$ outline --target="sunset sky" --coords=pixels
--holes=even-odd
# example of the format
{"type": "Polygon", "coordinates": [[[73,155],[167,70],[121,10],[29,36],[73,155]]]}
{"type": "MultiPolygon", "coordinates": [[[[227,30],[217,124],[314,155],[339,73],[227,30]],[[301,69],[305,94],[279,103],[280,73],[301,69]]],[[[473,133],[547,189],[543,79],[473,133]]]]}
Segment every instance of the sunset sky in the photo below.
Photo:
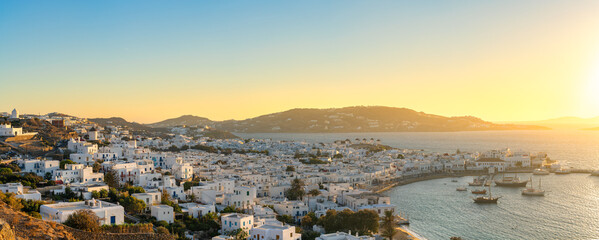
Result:
{"type": "Polygon", "coordinates": [[[293,108],[323,108],[368,105],[402,107],[447,116],[471,115],[492,121],[537,120],[564,116],[599,117],[599,1],[340,1],[143,1],[0,1],[0,112],[7,112],[16,107],[23,113],[61,112],[83,117],[123,117],[129,120],[147,123],[189,114],[207,117],[214,120],[242,119],[293,108]]]}

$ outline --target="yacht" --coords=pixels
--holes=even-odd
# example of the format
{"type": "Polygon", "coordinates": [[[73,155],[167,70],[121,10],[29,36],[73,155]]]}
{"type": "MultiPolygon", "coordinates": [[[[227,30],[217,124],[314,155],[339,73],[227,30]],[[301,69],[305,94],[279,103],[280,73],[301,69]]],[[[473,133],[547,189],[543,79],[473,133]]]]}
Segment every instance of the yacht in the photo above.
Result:
{"type": "Polygon", "coordinates": [[[475,189],[477,190],[472,190],[471,193],[474,194],[486,194],[487,190],[486,192],[486,189],[475,189]]]}
{"type": "Polygon", "coordinates": [[[482,176],[480,176],[478,177],[473,179],[473,182],[468,182],[469,186],[483,186],[484,182],[485,184],[486,178],[482,176]]]}
{"type": "Polygon", "coordinates": [[[550,172],[544,169],[538,168],[540,169],[536,169],[533,171],[533,175],[549,175],[550,173],[550,172]]]}
{"type": "Polygon", "coordinates": [[[506,177],[505,174],[501,180],[495,180],[496,186],[509,187],[524,187],[527,185],[528,181],[528,180],[521,181],[516,174],[514,177],[506,177]]]}
{"type": "Polygon", "coordinates": [[[523,189],[521,193],[526,196],[544,196],[546,191],[541,188],[541,179],[539,179],[539,185],[538,189],[535,189],[533,186],[532,181],[532,177],[530,181],[531,183],[531,187],[529,188],[523,189]]]}
{"type": "Polygon", "coordinates": [[[456,188],[456,191],[467,191],[467,188],[465,187],[460,187],[456,188]]]}

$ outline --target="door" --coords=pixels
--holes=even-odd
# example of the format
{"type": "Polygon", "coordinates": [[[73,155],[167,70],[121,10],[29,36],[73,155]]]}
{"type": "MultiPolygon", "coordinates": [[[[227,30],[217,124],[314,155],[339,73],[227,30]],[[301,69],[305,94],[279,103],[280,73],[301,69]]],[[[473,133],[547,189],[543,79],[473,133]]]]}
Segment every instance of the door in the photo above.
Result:
{"type": "Polygon", "coordinates": [[[116,222],[116,217],[115,216],[111,216],[111,218],[110,219],[112,220],[110,220],[111,224],[115,224],[116,222]]]}

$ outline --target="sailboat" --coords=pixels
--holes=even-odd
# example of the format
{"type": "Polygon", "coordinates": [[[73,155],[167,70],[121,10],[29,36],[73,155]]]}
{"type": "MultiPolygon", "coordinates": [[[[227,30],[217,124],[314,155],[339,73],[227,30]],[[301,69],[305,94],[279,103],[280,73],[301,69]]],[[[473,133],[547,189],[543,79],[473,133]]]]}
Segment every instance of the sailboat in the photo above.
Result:
{"type": "Polygon", "coordinates": [[[491,188],[489,185],[489,195],[487,196],[481,196],[473,199],[475,203],[491,203],[496,204],[499,198],[502,198],[500,197],[493,197],[491,192],[491,188]]]}
{"type": "Polygon", "coordinates": [[[544,196],[545,192],[546,191],[541,188],[541,179],[539,179],[539,187],[538,189],[534,189],[532,182],[532,178],[530,179],[531,185],[531,187],[522,190],[522,195],[529,196],[544,196]]]}

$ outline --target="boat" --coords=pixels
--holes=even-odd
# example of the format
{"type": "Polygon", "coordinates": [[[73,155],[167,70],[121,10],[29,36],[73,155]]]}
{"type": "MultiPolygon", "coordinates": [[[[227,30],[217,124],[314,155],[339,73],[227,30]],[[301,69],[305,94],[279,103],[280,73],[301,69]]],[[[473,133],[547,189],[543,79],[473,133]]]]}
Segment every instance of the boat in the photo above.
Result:
{"type": "Polygon", "coordinates": [[[591,176],[599,176],[599,170],[594,170],[596,171],[591,172],[591,176]]]}
{"type": "Polygon", "coordinates": [[[570,170],[565,168],[561,168],[557,170],[556,169],[555,174],[561,175],[568,174],[570,173],[570,170]]]}
{"type": "Polygon", "coordinates": [[[451,182],[458,182],[458,180],[456,179],[452,179],[451,182]]]}
{"type": "Polygon", "coordinates": [[[474,194],[486,194],[487,190],[486,192],[486,189],[479,189],[475,190],[472,190],[471,193],[474,194]]]}
{"type": "Polygon", "coordinates": [[[497,204],[499,198],[502,198],[500,197],[493,197],[491,192],[491,188],[489,185],[489,195],[487,196],[481,196],[476,198],[472,198],[475,203],[488,204],[497,204]]]}
{"type": "Polygon", "coordinates": [[[460,187],[456,188],[456,191],[467,191],[467,188],[465,187],[460,187]]]}
{"type": "Polygon", "coordinates": [[[532,177],[530,181],[531,183],[531,187],[522,190],[522,195],[529,196],[544,196],[546,191],[541,188],[541,179],[539,179],[539,188],[537,189],[534,188],[532,182],[532,177]]]}
{"type": "Polygon", "coordinates": [[[468,182],[469,186],[483,186],[484,182],[485,184],[486,179],[484,177],[480,176],[478,177],[473,179],[473,182],[468,182]]]}
{"type": "Polygon", "coordinates": [[[505,174],[501,180],[495,180],[495,182],[496,186],[507,187],[524,187],[527,185],[528,181],[528,180],[521,181],[516,174],[514,177],[506,177],[505,174]]]}
{"type": "Polygon", "coordinates": [[[544,169],[538,168],[540,169],[536,169],[533,171],[533,175],[549,175],[550,173],[550,172],[544,169]]]}

